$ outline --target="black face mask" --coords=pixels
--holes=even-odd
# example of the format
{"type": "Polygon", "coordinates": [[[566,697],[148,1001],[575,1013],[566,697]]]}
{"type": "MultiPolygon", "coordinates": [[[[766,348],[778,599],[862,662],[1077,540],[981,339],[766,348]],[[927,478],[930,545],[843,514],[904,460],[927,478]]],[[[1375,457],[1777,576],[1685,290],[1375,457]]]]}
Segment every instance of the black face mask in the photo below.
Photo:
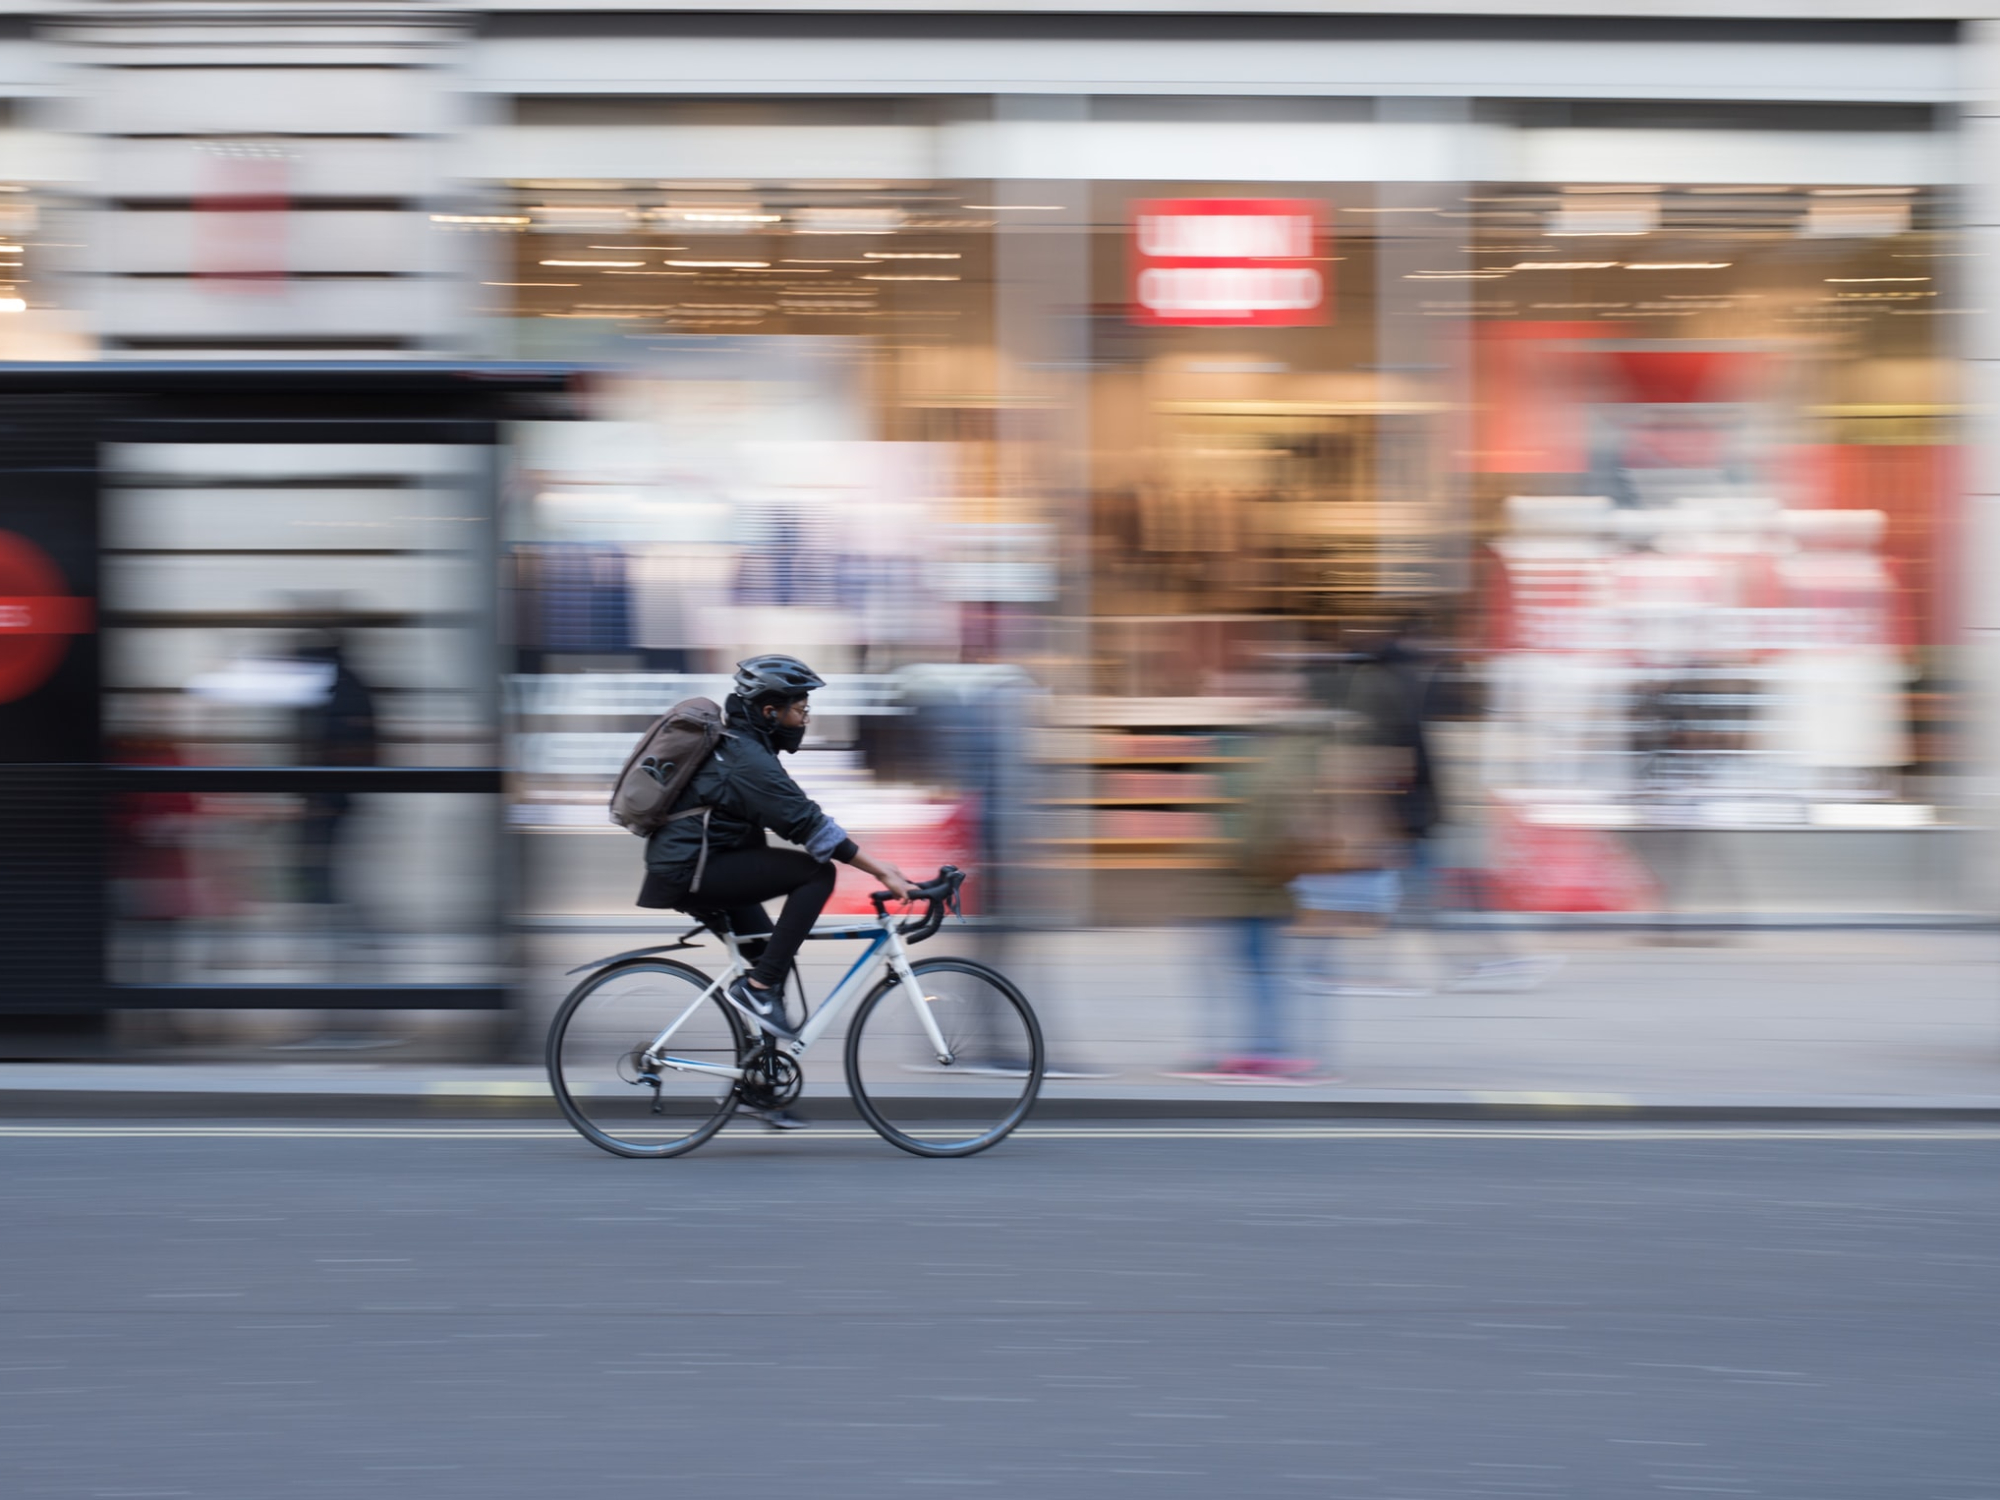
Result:
{"type": "Polygon", "coordinates": [[[777,713],[766,714],[760,709],[756,716],[761,722],[760,726],[775,753],[795,753],[801,746],[806,733],[806,726],[786,727],[779,723],[777,713]]]}

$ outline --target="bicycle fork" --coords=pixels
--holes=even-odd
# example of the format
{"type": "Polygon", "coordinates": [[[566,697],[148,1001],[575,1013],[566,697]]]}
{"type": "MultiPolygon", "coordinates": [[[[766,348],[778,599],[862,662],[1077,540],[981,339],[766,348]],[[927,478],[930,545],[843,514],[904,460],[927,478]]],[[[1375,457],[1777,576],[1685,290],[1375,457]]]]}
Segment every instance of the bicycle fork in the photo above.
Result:
{"type": "Polygon", "coordinates": [[[915,975],[899,936],[892,936],[889,964],[903,991],[913,1005],[940,1065],[951,1066],[956,1060],[939,1027],[930,999],[924,992],[915,975]]]}

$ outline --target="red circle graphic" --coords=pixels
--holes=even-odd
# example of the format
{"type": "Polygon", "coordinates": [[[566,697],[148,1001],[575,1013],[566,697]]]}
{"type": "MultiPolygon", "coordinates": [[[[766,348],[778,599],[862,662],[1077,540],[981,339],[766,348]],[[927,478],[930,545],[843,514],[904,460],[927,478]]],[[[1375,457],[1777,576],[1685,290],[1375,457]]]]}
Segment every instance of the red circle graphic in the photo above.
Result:
{"type": "Polygon", "coordinates": [[[42,686],[61,664],[67,649],[67,637],[93,629],[90,601],[70,596],[60,570],[41,548],[15,533],[0,531],[0,702],[13,702],[42,686]]]}

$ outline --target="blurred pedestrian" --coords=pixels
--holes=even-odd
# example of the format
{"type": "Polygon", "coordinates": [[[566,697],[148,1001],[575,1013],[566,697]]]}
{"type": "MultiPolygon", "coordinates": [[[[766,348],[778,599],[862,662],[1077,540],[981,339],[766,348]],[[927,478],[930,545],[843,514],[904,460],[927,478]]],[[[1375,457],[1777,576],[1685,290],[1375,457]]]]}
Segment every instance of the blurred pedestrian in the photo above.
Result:
{"type": "MultiPolygon", "coordinates": [[[[1445,972],[1439,983],[1446,988],[1522,988],[1538,983],[1561,966],[1561,959],[1531,958],[1514,953],[1488,929],[1445,923],[1445,910],[1453,904],[1481,905],[1477,874],[1448,864],[1445,854],[1452,842],[1441,770],[1440,726],[1476,711],[1471,681],[1461,657],[1452,650],[1447,622],[1420,617],[1350,632],[1345,650],[1315,680],[1321,700],[1357,722],[1356,740],[1376,747],[1375,773],[1388,817],[1385,832],[1400,846],[1384,865],[1397,873],[1375,892],[1384,924],[1393,916],[1428,931],[1445,972]]],[[[1348,984],[1348,991],[1410,996],[1426,994],[1431,985],[1406,983],[1348,984]]]]}
{"type": "MultiPolygon", "coordinates": [[[[370,937],[361,904],[352,899],[350,871],[354,793],[335,789],[301,794],[295,833],[295,878],[297,899],[312,910],[329,971],[355,973],[370,937]]],[[[318,670],[318,687],[298,706],[296,732],[299,764],[317,767],[367,767],[379,763],[379,735],[374,692],[351,663],[344,634],[336,624],[307,629],[294,652],[297,661],[318,670]]],[[[324,1011],[317,1031],[284,1047],[303,1050],[352,1050],[401,1045],[402,1038],[384,1032],[365,1011],[324,1011]]]]}
{"type": "MultiPolygon", "coordinates": [[[[343,638],[335,631],[315,632],[297,649],[298,660],[320,666],[324,675],[323,691],[299,711],[297,735],[300,763],[313,766],[360,767],[378,764],[379,742],[374,693],[350,663],[343,638]]],[[[338,913],[346,907],[338,884],[344,832],[354,810],[354,795],[348,791],[330,790],[303,794],[299,825],[298,884],[300,900],[338,913]]]]}
{"type": "Polygon", "coordinates": [[[1328,1028],[1323,1006],[1308,1012],[1301,1001],[1330,994],[1333,930],[1316,918],[1299,923],[1295,893],[1303,892],[1309,905],[1348,895],[1357,878],[1367,876],[1379,890],[1390,846],[1379,835],[1379,801],[1339,716],[1295,705],[1236,739],[1233,749],[1238,765],[1230,781],[1229,864],[1213,895],[1213,909],[1226,935],[1226,969],[1241,1014],[1236,1051],[1176,1075],[1216,1082],[1301,1083],[1333,1081],[1335,1076],[1307,1031],[1313,1021],[1323,1043],[1328,1028]],[[1326,878],[1348,879],[1338,890],[1328,890],[1326,878]]]}

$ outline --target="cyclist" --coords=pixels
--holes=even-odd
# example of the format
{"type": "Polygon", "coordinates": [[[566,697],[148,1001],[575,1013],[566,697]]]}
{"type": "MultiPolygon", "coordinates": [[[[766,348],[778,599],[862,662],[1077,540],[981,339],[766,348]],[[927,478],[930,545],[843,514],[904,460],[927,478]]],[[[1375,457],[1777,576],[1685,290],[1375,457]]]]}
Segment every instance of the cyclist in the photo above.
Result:
{"type": "Polygon", "coordinates": [[[731,692],[724,704],[726,734],[676,804],[676,810],[709,807],[709,815],[669,821],[647,840],[645,878],[637,902],[640,907],[724,913],[753,967],[725,990],[725,999],[765,1032],[792,1036],[785,1014],[784,984],[800,947],[833,892],[836,876],[831,860],[849,864],[873,876],[898,899],[908,899],[909,882],[895,866],[867,858],[842,828],[802,791],[777,758],[800,749],[809,720],[808,695],[825,684],[806,664],[791,656],[769,653],[738,662],[731,692]],[[769,848],[765,830],[774,832],[799,849],[769,848]],[[761,903],[786,898],[775,925],[761,903]]]}

